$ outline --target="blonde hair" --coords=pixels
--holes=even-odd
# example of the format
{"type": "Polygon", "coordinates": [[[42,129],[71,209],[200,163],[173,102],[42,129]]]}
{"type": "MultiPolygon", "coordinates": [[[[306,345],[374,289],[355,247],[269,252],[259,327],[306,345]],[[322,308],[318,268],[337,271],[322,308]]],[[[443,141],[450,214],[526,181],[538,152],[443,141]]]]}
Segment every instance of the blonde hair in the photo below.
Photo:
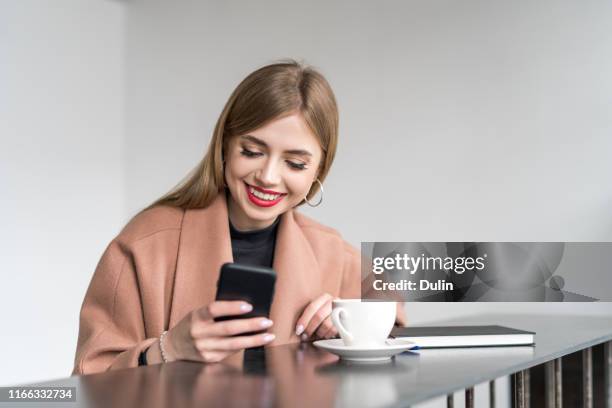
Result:
{"type": "MultiPolygon", "coordinates": [[[[165,205],[183,208],[204,208],[210,205],[219,193],[225,188],[224,177],[224,152],[227,148],[230,138],[255,130],[274,120],[296,113],[301,114],[309,128],[318,140],[323,151],[317,177],[322,183],[329,172],[335,155],[337,145],[339,120],[336,100],[329,83],[317,70],[293,60],[286,60],[263,67],[253,72],[244,79],[232,93],[217,121],[206,155],[189,175],[171,191],[154,202],[149,208],[158,205],[165,205]]],[[[318,183],[314,182],[307,195],[308,200],[318,192],[318,183]]]]}

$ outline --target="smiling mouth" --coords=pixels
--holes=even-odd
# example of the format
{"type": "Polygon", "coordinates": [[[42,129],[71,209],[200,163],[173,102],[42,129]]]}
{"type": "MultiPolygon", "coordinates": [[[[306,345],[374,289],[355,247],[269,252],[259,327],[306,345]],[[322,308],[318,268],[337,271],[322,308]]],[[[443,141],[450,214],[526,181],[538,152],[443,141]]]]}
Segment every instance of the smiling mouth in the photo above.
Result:
{"type": "Polygon", "coordinates": [[[266,190],[254,187],[245,182],[246,189],[248,194],[250,201],[259,206],[263,207],[267,207],[272,206],[276,204],[281,201],[284,196],[288,194],[284,193],[280,193],[269,190],[266,190]]]}

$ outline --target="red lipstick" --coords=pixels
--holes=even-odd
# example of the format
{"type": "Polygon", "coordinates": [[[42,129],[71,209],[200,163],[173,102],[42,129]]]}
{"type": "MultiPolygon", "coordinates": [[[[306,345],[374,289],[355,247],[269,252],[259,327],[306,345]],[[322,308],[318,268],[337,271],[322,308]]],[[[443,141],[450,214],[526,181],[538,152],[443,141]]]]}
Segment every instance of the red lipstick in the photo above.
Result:
{"type": "Polygon", "coordinates": [[[260,207],[271,207],[275,205],[283,199],[286,194],[260,188],[259,187],[251,186],[245,183],[246,192],[250,201],[254,204],[260,207]],[[264,200],[257,197],[252,193],[250,189],[251,187],[260,192],[268,194],[273,194],[275,195],[280,194],[278,198],[274,200],[264,200]]]}

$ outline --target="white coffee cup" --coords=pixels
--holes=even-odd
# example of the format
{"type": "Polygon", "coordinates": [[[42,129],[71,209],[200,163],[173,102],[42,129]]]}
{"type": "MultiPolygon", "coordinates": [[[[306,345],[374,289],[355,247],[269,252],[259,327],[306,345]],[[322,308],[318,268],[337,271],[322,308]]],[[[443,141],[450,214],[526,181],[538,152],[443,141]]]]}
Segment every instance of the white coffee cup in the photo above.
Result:
{"type": "Polygon", "coordinates": [[[360,299],[337,299],[332,302],[332,311],[331,318],[334,325],[337,329],[343,341],[346,346],[373,347],[383,346],[385,343],[393,327],[396,316],[396,302],[363,301],[360,299]]]}

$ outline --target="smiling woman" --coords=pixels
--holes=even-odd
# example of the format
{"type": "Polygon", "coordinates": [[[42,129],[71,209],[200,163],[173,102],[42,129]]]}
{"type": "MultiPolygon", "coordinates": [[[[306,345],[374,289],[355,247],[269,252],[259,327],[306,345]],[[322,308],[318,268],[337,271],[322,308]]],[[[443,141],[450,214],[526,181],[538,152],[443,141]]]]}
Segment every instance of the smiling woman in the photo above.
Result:
{"type": "Polygon", "coordinates": [[[274,120],[249,134],[231,138],[226,156],[225,181],[231,194],[228,203],[230,221],[240,230],[250,230],[264,228],[272,224],[277,216],[297,206],[308,194],[318,176],[319,164],[322,154],[322,150],[317,139],[307,125],[300,113],[293,113],[282,118],[274,120]]]}
{"type": "Polygon", "coordinates": [[[155,202],[152,206],[164,204],[186,208],[206,208],[226,186],[224,178],[227,174],[224,164],[225,153],[229,153],[232,145],[242,147],[244,157],[259,157],[271,148],[276,149],[286,146],[287,163],[291,162],[297,168],[308,165],[313,169],[310,188],[300,202],[311,198],[317,193],[319,184],[315,182],[315,178],[323,182],[331,167],[337,147],[339,118],[336,100],[329,83],[317,70],[291,60],[259,68],[245,78],[232,93],[217,121],[207,153],[190,177],[173,191],[155,202]],[[253,150],[244,147],[249,145],[253,150]]]}
{"type": "MultiPolygon", "coordinates": [[[[300,214],[295,208],[310,201],[319,191],[333,161],[338,139],[338,112],[335,97],[326,79],[316,70],[292,60],[262,67],[246,77],[232,93],[218,120],[206,155],[190,176],[172,191],[135,216],[107,248],[97,267],[83,302],[74,371],[78,374],[177,360],[216,362],[227,358],[246,348],[333,337],[338,334],[330,319],[332,300],[337,297],[359,298],[361,289],[360,255],[357,250],[345,242],[337,232],[300,214]],[[277,274],[275,295],[269,317],[215,321],[216,317],[246,314],[252,309],[248,303],[215,301],[216,285],[221,264],[232,262],[273,267],[277,274]]],[[[398,323],[404,323],[403,310],[398,307],[398,323]]]]}

